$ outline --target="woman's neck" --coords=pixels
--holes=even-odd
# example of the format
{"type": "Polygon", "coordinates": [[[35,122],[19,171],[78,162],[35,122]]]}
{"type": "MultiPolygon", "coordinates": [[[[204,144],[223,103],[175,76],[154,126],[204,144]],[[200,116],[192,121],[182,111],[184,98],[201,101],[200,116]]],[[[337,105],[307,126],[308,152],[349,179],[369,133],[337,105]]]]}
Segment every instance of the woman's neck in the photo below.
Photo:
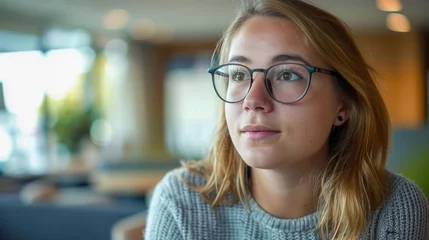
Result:
{"type": "Polygon", "coordinates": [[[250,188],[253,197],[258,204],[263,209],[270,214],[278,218],[291,219],[302,217],[317,211],[317,197],[315,193],[315,188],[314,175],[319,171],[322,166],[324,161],[320,161],[320,163],[312,163],[311,167],[307,166],[295,167],[291,167],[285,171],[266,169],[258,169],[252,168],[250,178],[251,183],[250,188]]]}

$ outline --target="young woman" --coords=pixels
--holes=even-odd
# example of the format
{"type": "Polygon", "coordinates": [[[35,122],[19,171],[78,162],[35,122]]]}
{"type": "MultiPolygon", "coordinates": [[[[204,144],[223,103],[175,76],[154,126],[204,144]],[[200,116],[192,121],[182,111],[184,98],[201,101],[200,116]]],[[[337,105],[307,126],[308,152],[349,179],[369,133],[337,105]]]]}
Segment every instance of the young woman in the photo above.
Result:
{"type": "Polygon", "coordinates": [[[390,135],[389,117],[368,66],[362,57],[345,25],[334,16],[303,1],[291,0],[257,0],[243,8],[222,38],[214,55],[215,67],[209,69],[216,94],[224,101],[219,129],[214,145],[206,159],[190,163],[167,174],[154,190],[144,239],[338,239],[345,240],[366,239],[428,240],[428,206],[426,198],[417,186],[409,180],[384,170],[388,151],[390,135]]]}

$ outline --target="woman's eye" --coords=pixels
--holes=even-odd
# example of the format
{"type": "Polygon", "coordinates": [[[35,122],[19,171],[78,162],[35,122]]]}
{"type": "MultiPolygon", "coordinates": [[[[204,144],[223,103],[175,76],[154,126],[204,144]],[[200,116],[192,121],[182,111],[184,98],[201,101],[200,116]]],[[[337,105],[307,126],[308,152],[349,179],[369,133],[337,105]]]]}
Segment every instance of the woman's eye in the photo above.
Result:
{"type": "Polygon", "coordinates": [[[236,72],[232,74],[232,80],[237,81],[241,81],[245,80],[245,76],[246,77],[244,73],[242,72],[236,72]]]}
{"type": "Polygon", "coordinates": [[[300,76],[297,74],[290,71],[284,71],[279,74],[279,80],[286,81],[292,81],[300,79],[300,76]]]}

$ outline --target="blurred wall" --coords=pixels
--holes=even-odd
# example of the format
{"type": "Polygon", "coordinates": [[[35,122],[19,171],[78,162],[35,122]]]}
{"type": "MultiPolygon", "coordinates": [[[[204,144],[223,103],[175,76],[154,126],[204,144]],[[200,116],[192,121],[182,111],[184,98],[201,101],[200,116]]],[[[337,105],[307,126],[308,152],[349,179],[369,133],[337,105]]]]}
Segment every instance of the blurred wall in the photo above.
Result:
{"type": "Polygon", "coordinates": [[[424,34],[419,31],[414,31],[407,33],[386,32],[367,32],[356,34],[356,40],[368,64],[375,69],[375,75],[379,89],[385,102],[391,118],[394,127],[407,128],[413,128],[420,127],[426,123],[426,99],[424,84],[425,86],[424,45],[424,34]]]}
{"type": "MultiPolygon", "coordinates": [[[[424,55],[423,64],[424,65],[423,70],[425,77],[421,86],[422,89],[426,89],[424,96],[425,102],[425,109],[424,114],[426,119],[423,125],[414,129],[400,128],[393,128],[392,143],[388,164],[388,168],[400,172],[409,165],[409,161],[425,161],[429,163],[429,121],[428,117],[429,111],[429,31],[426,31],[423,35],[423,45],[422,54],[424,55]]],[[[426,172],[429,172],[427,168],[426,172]]]]}

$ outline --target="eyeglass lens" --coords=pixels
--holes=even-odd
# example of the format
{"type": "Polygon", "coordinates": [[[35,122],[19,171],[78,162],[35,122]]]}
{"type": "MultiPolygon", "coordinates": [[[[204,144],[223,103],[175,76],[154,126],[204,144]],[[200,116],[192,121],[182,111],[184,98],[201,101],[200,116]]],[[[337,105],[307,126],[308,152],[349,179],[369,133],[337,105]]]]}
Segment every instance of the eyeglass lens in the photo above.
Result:
{"type": "MultiPolygon", "coordinates": [[[[295,101],[301,98],[308,88],[309,80],[309,72],[304,66],[290,63],[292,64],[283,64],[275,65],[266,72],[267,85],[269,86],[267,90],[275,100],[286,103],[295,101]]],[[[241,65],[235,64],[228,64],[220,67],[214,72],[213,79],[214,86],[219,96],[226,102],[239,102],[245,98],[251,87],[252,83],[252,75],[249,69],[241,65]]]]}

